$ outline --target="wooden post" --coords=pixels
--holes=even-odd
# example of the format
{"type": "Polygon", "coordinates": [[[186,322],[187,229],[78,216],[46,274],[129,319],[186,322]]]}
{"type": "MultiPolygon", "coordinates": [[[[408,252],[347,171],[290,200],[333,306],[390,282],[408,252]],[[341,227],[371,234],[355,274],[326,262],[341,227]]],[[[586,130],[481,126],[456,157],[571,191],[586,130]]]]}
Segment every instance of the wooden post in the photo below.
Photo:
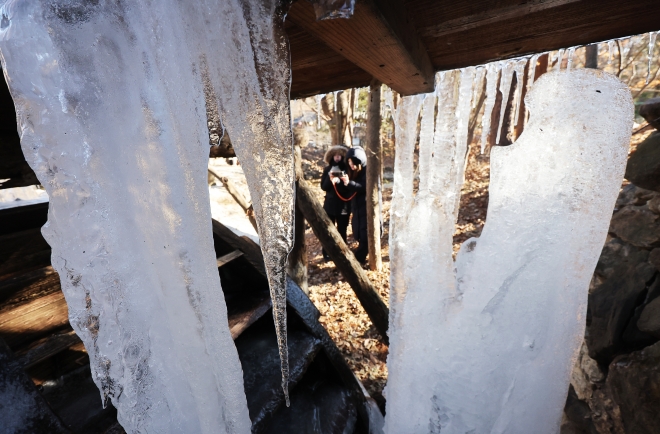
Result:
{"type": "MultiPolygon", "coordinates": [[[[296,200],[295,218],[294,225],[294,246],[288,257],[287,266],[287,273],[292,280],[307,294],[309,293],[307,268],[308,264],[307,257],[307,251],[305,241],[305,222],[304,217],[296,200]]],[[[294,141],[294,152],[296,182],[304,178],[302,167],[301,144],[306,144],[307,140],[304,127],[299,127],[293,129],[294,141]]]]}
{"type": "Polygon", "coordinates": [[[368,103],[366,132],[367,138],[367,176],[366,183],[368,244],[369,250],[369,267],[371,270],[382,271],[382,265],[380,237],[381,217],[377,211],[379,208],[379,192],[382,161],[382,153],[380,139],[380,128],[381,124],[380,111],[380,105],[381,83],[376,79],[372,79],[370,86],[369,103],[368,103]]]}
{"type": "Polygon", "coordinates": [[[297,201],[304,216],[322,245],[353,290],[377,330],[380,334],[384,343],[388,344],[387,334],[389,310],[369,280],[365,272],[355,258],[352,252],[344,242],[337,230],[330,220],[311,188],[304,179],[299,179],[297,186],[297,201]]]}

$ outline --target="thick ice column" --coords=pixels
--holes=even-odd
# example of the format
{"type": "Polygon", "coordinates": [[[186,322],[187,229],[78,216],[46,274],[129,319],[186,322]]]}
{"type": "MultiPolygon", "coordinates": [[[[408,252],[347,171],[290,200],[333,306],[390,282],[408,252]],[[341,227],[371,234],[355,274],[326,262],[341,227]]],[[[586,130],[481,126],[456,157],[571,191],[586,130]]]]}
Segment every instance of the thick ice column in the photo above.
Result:
{"type": "Polygon", "coordinates": [[[89,351],[93,376],[104,400],[111,400],[119,412],[119,420],[128,432],[247,433],[250,429],[240,365],[228,328],[225,304],[215,263],[206,172],[208,153],[205,94],[217,97],[221,119],[228,130],[248,177],[276,307],[282,311],[284,263],[292,237],[293,199],[293,162],[288,103],[288,56],[282,25],[283,15],[276,3],[220,0],[143,2],[131,0],[120,3],[102,0],[97,2],[42,1],[10,1],[3,4],[0,40],[3,68],[17,109],[22,146],[27,159],[50,196],[49,222],[42,231],[53,249],[53,264],[60,274],[72,324],[89,351]]]}
{"type": "MultiPolygon", "coordinates": [[[[573,362],[583,336],[589,282],[603,244],[624,171],[633,117],[632,99],[628,87],[612,76],[592,69],[553,72],[540,77],[525,101],[532,115],[525,131],[513,146],[492,148],[489,216],[480,238],[466,241],[458,254],[455,278],[451,258],[451,236],[453,224],[440,207],[416,208],[424,196],[420,191],[406,221],[397,223],[394,239],[406,235],[408,248],[393,252],[392,263],[404,270],[398,278],[405,283],[407,292],[401,308],[401,318],[390,347],[386,432],[461,434],[468,433],[557,434],[573,362]]],[[[451,105],[453,100],[441,99],[438,106],[451,105]]],[[[449,171],[441,171],[447,182],[452,178],[449,171]]]]}
{"type": "MultiPolygon", "coordinates": [[[[389,243],[391,252],[395,252],[406,248],[406,241],[404,232],[399,237],[397,230],[391,230],[404,222],[413,200],[413,185],[414,167],[413,154],[418,130],[417,125],[422,104],[425,99],[425,95],[415,95],[402,98],[393,116],[395,126],[396,154],[400,156],[395,159],[394,168],[394,185],[392,195],[392,205],[390,213],[390,238],[389,243]]],[[[397,323],[400,301],[405,296],[405,287],[401,279],[405,271],[391,264],[391,282],[398,282],[397,289],[390,292],[389,336],[391,341],[392,331],[397,328],[392,325],[397,323]]],[[[393,109],[393,102],[388,105],[393,109]]],[[[386,93],[386,104],[388,94],[386,93]]]]}
{"type": "MultiPolygon", "coordinates": [[[[392,204],[392,213],[400,213],[403,217],[391,231],[391,237],[399,243],[391,254],[391,291],[398,296],[397,322],[391,324],[388,364],[388,381],[385,392],[387,400],[385,433],[439,433],[439,425],[428,417],[436,411],[430,384],[437,384],[441,379],[436,375],[437,343],[441,338],[439,334],[442,319],[453,307],[454,276],[452,258],[452,238],[454,230],[456,199],[459,193],[465,158],[465,142],[457,144],[457,134],[462,142],[462,128],[456,128],[465,122],[460,113],[469,107],[472,93],[468,90],[473,81],[473,70],[468,70],[463,85],[459,85],[460,71],[440,72],[436,87],[439,103],[434,127],[434,104],[427,104],[430,98],[435,103],[434,94],[426,95],[420,135],[420,186],[413,202],[392,204]],[[431,133],[433,140],[424,140],[431,133]],[[428,162],[422,163],[422,158],[429,158],[428,162]]],[[[412,151],[400,148],[398,139],[396,160],[412,155],[412,151]]],[[[403,177],[396,180],[406,182],[412,186],[412,179],[403,177]]]]}

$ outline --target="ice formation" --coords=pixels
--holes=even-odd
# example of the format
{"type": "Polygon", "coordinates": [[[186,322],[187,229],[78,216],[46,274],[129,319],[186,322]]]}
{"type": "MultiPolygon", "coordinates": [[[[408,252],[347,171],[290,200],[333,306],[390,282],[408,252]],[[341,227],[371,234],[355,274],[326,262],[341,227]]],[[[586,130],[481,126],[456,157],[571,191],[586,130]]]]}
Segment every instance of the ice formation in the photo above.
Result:
{"type": "MultiPolygon", "coordinates": [[[[598,70],[570,70],[543,74],[525,99],[531,115],[525,131],[513,146],[492,148],[489,216],[480,238],[465,241],[454,265],[451,255],[460,169],[464,164],[457,126],[461,124],[461,93],[456,93],[458,72],[445,72],[436,87],[438,114],[434,125],[425,118],[433,109],[425,104],[421,127],[434,131],[431,163],[421,164],[430,131],[420,131],[420,188],[416,196],[412,197],[412,171],[398,159],[410,160],[414,139],[397,140],[395,170],[403,168],[394,181],[395,192],[407,192],[392,203],[391,254],[391,299],[396,301],[398,321],[391,323],[385,433],[463,433],[554,434],[558,431],[574,357],[583,337],[588,285],[608,229],[610,217],[623,175],[634,113],[630,90],[617,79],[598,70]]],[[[404,98],[396,118],[416,121],[420,96],[404,98]]]]}
{"type": "Polygon", "coordinates": [[[486,66],[487,73],[486,74],[486,97],[482,122],[481,149],[481,153],[483,154],[486,147],[490,131],[492,112],[495,106],[497,94],[498,79],[500,72],[501,66],[500,62],[493,62],[486,66]]]}
{"type": "Polygon", "coordinates": [[[94,379],[105,402],[111,399],[127,432],[248,433],[250,426],[239,360],[228,329],[226,309],[214,258],[207,184],[208,134],[205,104],[215,102],[248,178],[272,293],[285,383],[287,370],[284,264],[293,238],[293,158],[288,104],[290,76],[287,45],[283,27],[284,12],[279,1],[219,0],[142,2],[137,0],[84,2],[19,0],[2,2],[0,32],[2,66],[16,106],[23,152],[50,196],[49,221],[42,231],[53,250],[53,265],[60,274],[72,325],[89,351],[94,379]],[[205,88],[210,96],[218,101],[204,101],[205,88]]]}
{"type": "Polygon", "coordinates": [[[650,32],[649,35],[648,59],[648,67],[647,71],[646,84],[648,84],[650,79],[651,73],[652,63],[654,58],[655,46],[656,41],[658,32],[650,32]]]}

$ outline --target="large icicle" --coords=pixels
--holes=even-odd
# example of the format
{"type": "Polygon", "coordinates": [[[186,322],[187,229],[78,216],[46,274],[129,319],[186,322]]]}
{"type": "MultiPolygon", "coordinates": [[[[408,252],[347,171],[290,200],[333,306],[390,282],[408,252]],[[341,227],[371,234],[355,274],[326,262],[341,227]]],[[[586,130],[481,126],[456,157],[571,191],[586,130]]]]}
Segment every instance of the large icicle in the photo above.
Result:
{"type": "MultiPolygon", "coordinates": [[[[467,91],[472,82],[471,77],[464,77],[467,82],[459,87],[459,71],[440,72],[436,87],[439,101],[431,152],[422,148],[431,145],[428,140],[420,141],[420,164],[422,155],[432,154],[431,162],[420,167],[420,189],[413,203],[392,203],[392,213],[399,213],[405,216],[390,233],[401,245],[392,253],[391,271],[391,291],[397,294],[404,288],[405,297],[399,297],[399,320],[391,326],[388,362],[388,383],[385,390],[387,405],[385,432],[390,434],[407,433],[440,433],[440,420],[430,420],[429,416],[436,412],[432,386],[442,381],[437,375],[437,344],[441,339],[441,324],[453,308],[452,296],[438,288],[448,289],[454,286],[452,247],[457,197],[460,192],[459,178],[462,174],[465,157],[465,145],[457,142],[457,134],[463,135],[459,112],[470,105],[471,92],[467,91]]],[[[433,134],[432,114],[425,110],[422,122],[422,138],[433,134]]],[[[396,159],[412,157],[411,149],[399,148],[397,139],[396,159]]],[[[396,181],[412,184],[412,180],[404,177],[396,181]]]]}
{"type": "MultiPolygon", "coordinates": [[[[610,218],[624,172],[634,112],[629,88],[615,77],[592,68],[543,74],[526,98],[532,115],[523,135],[512,146],[491,149],[491,176],[488,218],[480,238],[464,242],[454,267],[451,258],[454,221],[447,195],[458,185],[451,169],[459,164],[449,132],[451,116],[438,114],[436,137],[431,167],[439,184],[429,192],[421,189],[412,204],[393,203],[392,212],[407,215],[392,230],[390,237],[407,243],[392,253],[392,271],[397,270],[397,280],[390,281],[393,292],[403,284],[407,293],[400,307],[402,313],[391,334],[388,367],[386,433],[461,433],[557,434],[574,359],[583,338],[589,282],[607,234],[610,218]],[[452,148],[443,150],[435,144],[451,144],[452,148]]],[[[440,82],[438,110],[453,113],[455,106],[455,84],[440,82]]],[[[397,178],[394,188],[410,188],[396,182],[412,182],[411,178],[397,178]]],[[[396,158],[411,158],[397,149],[396,158]]]]}
{"type": "Polygon", "coordinates": [[[89,352],[94,380],[104,397],[117,407],[119,420],[128,432],[248,433],[250,428],[239,360],[228,329],[226,309],[215,264],[206,173],[209,146],[204,91],[216,102],[248,179],[270,282],[284,375],[286,371],[284,264],[292,241],[293,197],[293,158],[288,105],[289,65],[280,1],[220,0],[142,2],[137,0],[84,2],[52,1],[9,1],[3,4],[0,40],[3,68],[17,108],[22,146],[27,159],[50,196],[49,221],[42,231],[53,249],[53,265],[60,274],[72,324],[89,352]]]}
{"type": "MultiPolygon", "coordinates": [[[[514,67],[516,75],[517,82],[516,87],[516,93],[514,99],[514,103],[515,105],[514,110],[513,125],[517,124],[520,114],[520,109],[522,101],[523,86],[524,82],[525,68],[528,63],[528,59],[525,58],[517,60],[514,67]]],[[[533,68],[531,62],[529,64],[529,68],[533,68]]]]}
{"type": "MultiPolygon", "coordinates": [[[[391,202],[393,207],[390,213],[390,228],[394,228],[404,220],[413,200],[413,186],[414,166],[413,155],[417,133],[417,124],[422,103],[425,99],[424,95],[416,95],[402,98],[396,110],[393,114],[395,125],[396,151],[401,157],[395,159],[394,168],[394,184],[391,202]]],[[[389,336],[395,330],[399,313],[400,300],[406,295],[402,280],[397,291],[391,291],[390,295],[389,336]]],[[[392,229],[390,229],[390,239],[389,243],[391,251],[395,252],[407,248],[405,237],[392,236],[392,229]]],[[[392,267],[390,280],[399,281],[403,271],[392,267]]],[[[386,104],[392,104],[392,102],[387,102],[387,92],[386,94],[386,104]]],[[[390,105],[391,110],[395,109],[390,105]]]]}
{"type": "MultiPolygon", "coordinates": [[[[467,162],[468,142],[468,132],[472,103],[474,96],[473,88],[475,81],[476,72],[474,67],[469,67],[460,70],[460,81],[458,99],[455,115],[457,120],[455,136],[456,138],[456,159],[467,162]]],[[[464,180],[465,164],[458,166],[456,173],[455,200],[454,208],[456,220],[460,199],[460,193],[464,180]]],[[[480,85],[480,80],[476,82],[480,85]]]]}
{"type": "Polygon", "coordinates": [[[499,89],[502,96],[499,117],[499,121],[495,144],[499,144],[500,142],[505,113],[508,102],[511,87],[515,61],[509,60],[504,63],[501,76],[499,89]]]}
{"type": "Polygon", "coordinates": [[[481,153],[483,154],[485,150],[489,135],[490,136],[492,112],[496,103],[498,80],[501,67],[501,62],[493,62],[486,65],[487,72],[486,75],[486,99],[484,108],[484,112],[482,120],[481,147],[481,153]]]}

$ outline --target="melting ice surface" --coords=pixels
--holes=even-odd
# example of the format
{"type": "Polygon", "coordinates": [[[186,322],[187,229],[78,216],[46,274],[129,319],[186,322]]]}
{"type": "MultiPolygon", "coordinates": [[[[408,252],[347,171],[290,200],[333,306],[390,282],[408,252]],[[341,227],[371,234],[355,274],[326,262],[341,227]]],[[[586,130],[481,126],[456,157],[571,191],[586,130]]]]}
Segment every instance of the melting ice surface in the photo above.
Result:
{"type": "Polygon", "coordinates": [[[279,1],[217,0],[144,2],[139,0],[86,2],[17,0],[2,2],[0,40],[3,69],[16,106],[23,152],[50,196],[49,221],[42,231],[53,250],[53,265],[60,274],[71,323],[89,352],[93,377],[103,396],[117,407],[119,420],[127,432],[248,433],[250,426],[239,360],[228,330],[226,309],[215,263],[206,172],[208,155],[207,104],[216,104],[246,173],[257,220],[271,289],[285,384],[288,373],[286,346],[285,280],[284,265],[292,243],[293,199],[293,158],[289,114],[289,73],[288,53],[279,1]]]}
{"type": "Polygon", "coordinates": [[[454,110],[462,105],[460,93],[455,92],[458,75],[448,73],[436,84],[438,99],[435,125],[427,120],[434,110],[433,95],[404,97],[396,117],[408,126],[418,117],[420,98],[425,98],[421,126],[420,143],[420,159],[429,152],[423,147],[434,146],[431,163],[420,164],[420,193],[412,197],[413,173],[407,162],[413,152],[408,140],[397,139],[395,166],[404,169],[394,181],[394,192],[405,192],[392,205],[391,249],[391,297],[396,307],[396,322],[391,321],[385,433],[463,433],[554,434],[558,431],[574,358],[583,338],[588,286],[608,229],[610,217],[623,176],[633,120],[633,105],[629,89],[616,78],[598,70],[574,70],[546,73],[534,85],[525,100],[531,116],[523,134],[514,145],[491,149],[491,176],[488,218],[480,238],[465,241],[454,264],[452,260],[452,240],[457,202],[452,197],[459,193],[457,176],[464,164],[463,143],[452,142],[451,131],[461,124],[454,110]],[[433,142],[425,138],[434,130],[433,142]]]}

